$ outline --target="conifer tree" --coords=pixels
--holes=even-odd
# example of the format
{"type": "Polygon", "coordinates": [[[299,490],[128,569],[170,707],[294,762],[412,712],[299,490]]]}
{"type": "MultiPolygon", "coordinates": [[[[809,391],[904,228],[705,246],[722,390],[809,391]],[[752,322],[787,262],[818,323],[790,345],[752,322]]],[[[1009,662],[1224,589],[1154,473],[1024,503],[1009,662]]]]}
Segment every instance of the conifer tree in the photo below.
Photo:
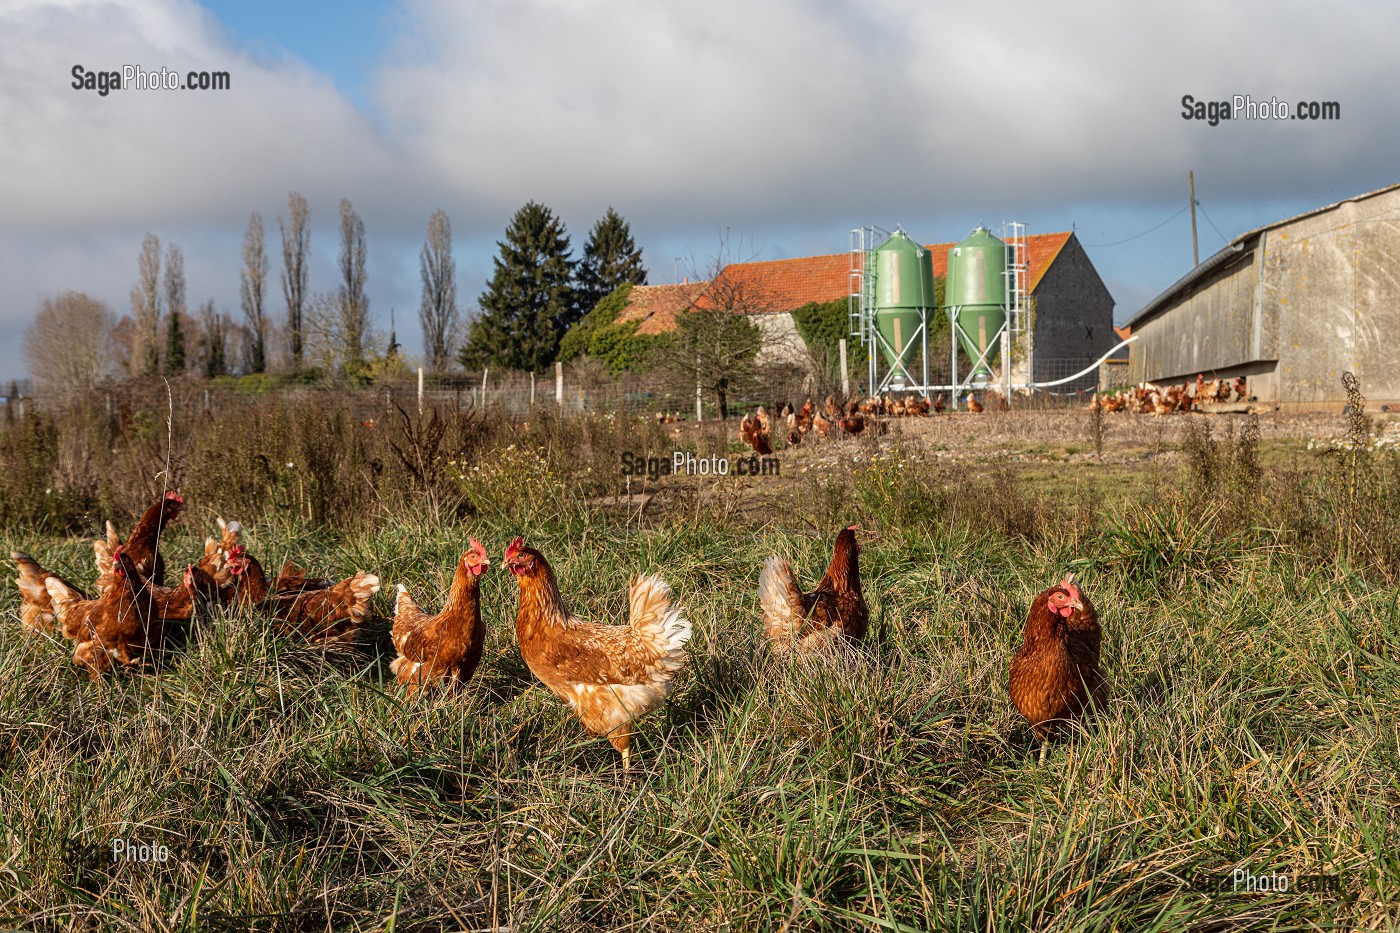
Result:
{"type": "Polygon", "coordinates": [[[591,312],[597,303],[624,284],[645,285],[647,278],[640,248],[634,242],[628,223],[610,206],[603,217],[594,225],[584,248],[577,275],[578,306],[583,316],[591,312]]]}
{"type": "Polygon", "coordinates": [[[550,209],[531,200],[513,216],[494,262],[494,274],[480,298],[481,312],[472,322],[460,358],[465,368],[473,371],[486,366],[533,371],[543,371],[555,358],[562,335],[579,316],[572,282],[575,264],[570,258],[570,243],[565,226],[550,209]]]}

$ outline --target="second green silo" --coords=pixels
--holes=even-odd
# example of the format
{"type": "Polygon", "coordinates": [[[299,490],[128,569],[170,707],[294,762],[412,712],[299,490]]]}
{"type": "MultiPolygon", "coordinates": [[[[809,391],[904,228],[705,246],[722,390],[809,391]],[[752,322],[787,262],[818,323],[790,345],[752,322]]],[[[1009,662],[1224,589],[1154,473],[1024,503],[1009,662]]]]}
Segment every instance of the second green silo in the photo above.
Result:
{"type": "Polygon", "coordinates": [[[975,365],[970,377],[974,383],[987,383],[992,375],[986,362],[997,358],[999,345],[997,336],[1006,320],[1006,244],[980,225],[966,238],[949,250],[945,291],[945,305],[956,319],[963,348],[973,361],[983,358],[984,362],[975,365]]]}

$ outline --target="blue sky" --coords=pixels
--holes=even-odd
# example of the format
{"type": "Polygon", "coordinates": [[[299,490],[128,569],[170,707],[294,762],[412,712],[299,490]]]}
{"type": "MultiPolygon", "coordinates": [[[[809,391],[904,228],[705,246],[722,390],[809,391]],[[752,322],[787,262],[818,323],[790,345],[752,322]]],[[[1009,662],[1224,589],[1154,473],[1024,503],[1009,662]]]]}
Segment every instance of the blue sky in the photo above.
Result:
{"type": "Polygon", "coordinates": [[[276,271],[277,222],[293,189],[312,205],[312,290],[334,289],[337,202],[348,197],[366,222],[372,318],[386,332],[392,308],[405,349],[418,352],[418,253],[433,209],[452,217],[461,306],[474,309],[509,216],[531,198],[549,205],[567,224],[576,250],[609,205],[630,221],[655,283],[706,269],[727,233],[731,256],[777,258],[845,251],[851,226],[902,227],[925,242],[958,240],[976,225],[1021,219],[1033,233],[1075,229],[1115,299],[1123,321],[1191,266],[1186,174],[1195,169],[1202,259],[1242,231],[1400,180],[1395,158],[1398,117],[1400,6],[1360,0],[1323,7],[1297,2],[1131,6],[1103,2],[939,4],[918,0],[655,3],[648,0],[407,0],[370,4],[197,3],[192,0],[8,0],[0,15],[0,345],[0,380],[23,374],[20,340],[41,296],[82,289],[127,314],[142,236],[149,231],[184,251],[191,306],[209,299],[238,317],[238,249],[251,211],[263,215],[276,271]],[[72,66],[229,70],[229,92],[123,92],[105,96],[69,87],[72,66]],[[1234,95],[1341,102],[1340,122],[1200,122],[1181,118],[1183,94],[1214,101],[1234,95]]]}
{"type": "Polygon", "coordinates": [[[372,109],[367,87],[372,69],[393,37],[398,8],[388,3],[350,2],[340,4],[292,3],[263,0],[216,0],[203,4],[233,36],[236,41],[255,54],[271,58],[292,55],[331,78],[336,88],[348,97],[358,109],[368,112],[372,109]]]}

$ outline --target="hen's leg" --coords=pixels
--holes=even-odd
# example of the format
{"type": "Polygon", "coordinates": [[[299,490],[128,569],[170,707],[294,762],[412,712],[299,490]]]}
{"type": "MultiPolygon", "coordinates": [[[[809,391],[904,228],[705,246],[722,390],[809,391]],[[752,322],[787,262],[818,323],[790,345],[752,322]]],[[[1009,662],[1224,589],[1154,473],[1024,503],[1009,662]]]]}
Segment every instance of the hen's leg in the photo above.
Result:
{"type": "Polygon", "coordinates": [[[616,750],[621,753],[624,772],[630,768],[630,744],[631,728],[629,724],[620,727],[608,736],[610,742],[616,750]]]}

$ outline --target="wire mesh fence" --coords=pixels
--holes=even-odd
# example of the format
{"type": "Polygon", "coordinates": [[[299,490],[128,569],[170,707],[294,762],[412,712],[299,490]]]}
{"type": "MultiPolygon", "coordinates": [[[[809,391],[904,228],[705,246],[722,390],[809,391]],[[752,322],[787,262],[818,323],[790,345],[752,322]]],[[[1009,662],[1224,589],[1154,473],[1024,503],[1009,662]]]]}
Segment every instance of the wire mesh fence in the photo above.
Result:
{"type": "MultiPolygon", "coordinates": [[[[314,406],[330,396],[349,401],[360,420],[371,421],[393,414],[400,406],[410,413],[420,409],[464,410],[494,408],[519,416],[545,405],[567,414],[602,412],[655,415],[677,420],[710,420],[720,417],[718,393],[708,388],[680,390],[674,383],[640,374],[616,378],[587,366],[564,367],[559,371],[540,373],[486,370],[482,372],[424,376],[421,385],[414,374],[365,386],[298,383],[294,380],[260,377],[208,380],[191,377],[123,381],[97,386],[78,401],[123,422],[142,412],[164,412],[168,406],[194,414],[233,404],[242,399],[275,395],[291,406],[314,406]]],[[[736,416],[762,405],[775,409],[789,403],[798,408],[809,397],[819,404],[829,395],[846,402],[840,382],[791,367],[774,367],[760,375],[745,392],[730,392],[724,401],[728,416],[736,416]]],[[[71,396],[58,397],[17,383],[0,400],[6,418],[22,417],[26,409],[54,410],[72,404],[71,396]]],[[[1054,406],[1086,399],[1100,384],[1099,374],[1093,373],[1072,383],[1033,393],[1016,393],[1024,404],[1054,406]]],[[[1037,373],[1052,379],[1084,369],[1081,361],[1037,361],[1037,373]]],[[[867,393],[866,373],[851,373],[850,399],[859,399],[867,393]]],[[[932,381],[946,383],[951,372],[935,372],[932,381]]]]}

